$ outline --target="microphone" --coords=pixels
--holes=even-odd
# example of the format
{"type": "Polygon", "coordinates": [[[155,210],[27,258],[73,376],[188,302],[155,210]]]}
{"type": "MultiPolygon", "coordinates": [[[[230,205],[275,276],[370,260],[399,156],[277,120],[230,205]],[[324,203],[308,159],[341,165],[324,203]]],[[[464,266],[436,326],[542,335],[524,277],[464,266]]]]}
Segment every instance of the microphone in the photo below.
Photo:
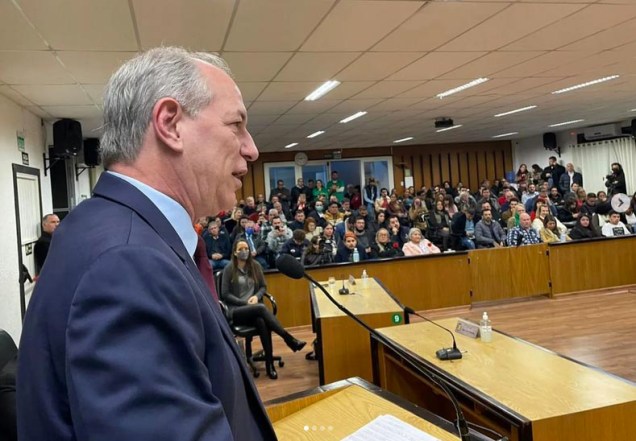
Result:
{"type": "Polygon", "coordinates": [[[342,283],[342,287],[339,291],[339,294],[342,295],[346,295],[350,293],[348,289],[345,286],[345,282],[344,277],[342,283]]]}
{"type": "Polygon", "coordinates": [[[438,359],[443,360],[456,360],[462,358],[462,354],[457,346],[455,337],[452,331],[444,327],[422,315],[413,310],[411,307],[405,306],[404,311],[408,314],[414,315],[423,319],[444,330],[450,334],[453,340],[453,344],[452,348],[443,348],[436,351],[436,355],[438,359]]]}
{"type": "Polygon", "coordinates": [[[371,327],[341,304],[319,283],[315,279],[305,272],[303,266],[295,259],[291,255],[281,254],[276,260],[276,267],[283,274],[294,279],[298,279],[305,278],[315,285],[336,307],[366,330],[383,344],[398,354],[413,368],[419,373],[441,388],[449,398],[454,408],[456,415],[456,425],[459,436],[462,441],[471,441],[471,438],[467,421],[461,409],[457,400],[447,385],[440,379],[436,375],[425,370],[421,367],[421,363],[417,358],[371,327]]]}

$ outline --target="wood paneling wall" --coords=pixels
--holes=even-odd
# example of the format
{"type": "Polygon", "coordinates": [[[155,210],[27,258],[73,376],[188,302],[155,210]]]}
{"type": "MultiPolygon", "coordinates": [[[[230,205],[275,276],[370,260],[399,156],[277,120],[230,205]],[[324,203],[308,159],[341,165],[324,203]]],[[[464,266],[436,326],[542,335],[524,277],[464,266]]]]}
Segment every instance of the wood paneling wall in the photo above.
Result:
{"type": "MultiPolygon", "coordinates": [[[[512,150],[510,141],[495,141],[457,144],[444,144],[342,149],[342,159],[381,156],[391,156],[393,161],[394,185],[400,192],[406,168],[410,169],[416,189],[425,184],[428,188],[448,180],[454,185],[460,182],[476,191],[481,180],[505,177],[505,171],[513,171],[512,150]]],[[[257,161],[249,165],[249,170],[242,189],[237,195],[239,199],[265,192],[264,163],[293,161],[295,151],[262,153],[257,161]]],[[[310,160],[326,160],[325,155],[331,154],[332,150],[305,151],[310,160]]],[[[294,183],[287,183],[287,187],[292,187],[294,183]]]]}
{"type": "MultiPolygon", "coordinates": [[[[307,270],[319,281],[327,280],[330,275],[342,279],[352,275],[359,278],[364,268],[406,305],[418,310],[425,310],[468,305],[474,302],[493,301],[542,295],[553,296],[584,291],[611,288],[636,284],[636,235],[617,238],[567,242],[562,244],[542,244],[513,248],[489,249],[439,255],[360,262],[356,264],[338,264],[307,270]]],[[[276,297],[279,307],[279,318],[284,326],[310,325],[309,283],[304,279],[292,280],[277,272],[269,272],[266,276],[269,291],[276,297]]]]}

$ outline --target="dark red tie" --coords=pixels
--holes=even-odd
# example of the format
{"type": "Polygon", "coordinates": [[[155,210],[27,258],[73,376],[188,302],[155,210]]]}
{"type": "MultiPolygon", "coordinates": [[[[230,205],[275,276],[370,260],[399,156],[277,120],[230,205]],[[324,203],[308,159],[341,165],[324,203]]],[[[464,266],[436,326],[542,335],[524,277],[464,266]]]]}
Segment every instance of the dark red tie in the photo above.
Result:
{"type": "Polygon", "coordinates": [[[206,246],[204,241],[202,237],[198,235],[198,240],[196,250],[194,256],[194,260],[202,277],[208,286],[211,292],[214,299],[218,301],[218,295],[216,289],[212,268],[209,262],[206,250],[206,246]]]}

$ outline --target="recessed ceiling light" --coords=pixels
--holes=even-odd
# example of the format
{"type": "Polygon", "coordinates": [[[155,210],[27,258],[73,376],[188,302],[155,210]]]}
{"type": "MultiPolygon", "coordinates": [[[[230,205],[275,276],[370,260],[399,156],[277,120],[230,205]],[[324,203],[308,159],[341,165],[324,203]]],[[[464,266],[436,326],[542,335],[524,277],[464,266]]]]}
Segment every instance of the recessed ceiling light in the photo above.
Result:
{"type": "Polygon", "coordinates": [[[314,138],[320,135],[325,133],[325,131],[317,131],[307,136],[307,138],[314,138]]]}
{"type": "Polygon", "coordinates": [[[577,119],[579,120],[575,120],[567,121],[563,122],[549,125],[549,127],[557,127],[572,124],[585,121],[583,120],[585,119],[577,119]]]}
{"type": "Polygon", "coordinates": [[[455,129],[463,126],[460,124],[458,125],[456,125],[449,127],[436,130],[437,133],[455,129]]]}
{"type": "Polygon", "coordinates": [[[298,143],[296,142],[289,144],[284,147],[287,149],[288,149],[298,145],[298,143]]]}
{"type": "Polygon", "coordinates": [[[533,109],[537,107],[536,105],[531,105],[533,106],[529,106],[509,111],[493,115],[495,116],[493,117],[500,117],[509,115],[529,110],[533,109]]]}
{"type": "Polygon", "coordinates": [[[520,132],[508,132],[510,133],[505,133],[493,136],[491,137],[494,138],[498,138],[510,136],[515,135],[516,135],[520,132]]]}
{"type": "Polygon", "coordinates": [[[636,108],[632,109],[629,111],[636,111],[636,108]]]}
{"type": "Polygon", "coordinates": [[[479,78],[470,82],[452,89],[443,92],[436,95],[437,97],[441,99],[445,97],[462,91],[469,88],[476,86],[485,82],[489,80],[488,78],[479,78]]]}
{"type": "Polygon", "coordinates": [[[393,141],[393,143],[399,143],[407,141],[414,139],[414,137],[408,137],[404,138],[393,141]]]}
{"type": "Polygon", "coordinates": [[[620,75],[614,75],[602,78],[579,84],[566,88],[551,92],[554,94],[558,94],[563,93],[582,88],[594,85],[600,83],[612,80],[620,77],[620,75]]]}
{"type": "Polygon", "coordinates": [[[367,112],[365,111],[361,111],[347,117],[340,121],[340,123],[347,123],[358,118],[367,114],[367,112]]]}
{"type": "Polygon", "coordinates": [[[342,83],[336,80],[331,80],[324,83],[308,95],[304,100],[307,101],[312,101],[316,100],[320,98],[332,90],[336,87],[342,83]]]}

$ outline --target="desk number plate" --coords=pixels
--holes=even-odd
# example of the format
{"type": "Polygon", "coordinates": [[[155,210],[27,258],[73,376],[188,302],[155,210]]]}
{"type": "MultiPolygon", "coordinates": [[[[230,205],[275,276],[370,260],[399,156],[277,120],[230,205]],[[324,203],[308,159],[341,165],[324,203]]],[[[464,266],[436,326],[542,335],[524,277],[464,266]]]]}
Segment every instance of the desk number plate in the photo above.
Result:
{"type": "Polygon", "coordinates": [[[473,338],[477,338],[479,335],[479,325],[462,319],[459,319],[456,326],[455,330],[460,334],[473,338]]]}

